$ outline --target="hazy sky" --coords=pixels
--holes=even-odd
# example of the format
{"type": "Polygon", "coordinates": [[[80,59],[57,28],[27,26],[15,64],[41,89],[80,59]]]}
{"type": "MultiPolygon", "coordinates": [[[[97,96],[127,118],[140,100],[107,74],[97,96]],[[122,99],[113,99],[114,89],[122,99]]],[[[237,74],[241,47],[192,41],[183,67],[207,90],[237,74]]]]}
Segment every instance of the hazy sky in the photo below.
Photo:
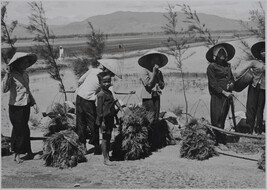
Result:
{"type": "MultiPolygon", "coordinates": [[[[66,24],[70,22],[76,21],[80,21],[92,16],[99,15],[107,14],[118,11],[156,12],[165,12],[168,5],[181,4],[186,3],[184,4],[190,5],[191,9],[197,11],[197,13],[203,13],[212,14],[224,17],[229,18],[240,20],[248,20],[250,10],[254,10],[259,8],[258,0],[183,0],[185,1],[177,0],[103,0],[65,1],[51,1],[45,0],[42,1],[48,20],[48,24],[66,24]]],[[[28,17],[30,14],[29,7],[26,0],[18,0],[16,1],[10,1],[7,10],[8,20],[18,20],[19,23],[28,23],[28,17]]],[[[177,11],[181,11],[178,8],[177,11]]]]}

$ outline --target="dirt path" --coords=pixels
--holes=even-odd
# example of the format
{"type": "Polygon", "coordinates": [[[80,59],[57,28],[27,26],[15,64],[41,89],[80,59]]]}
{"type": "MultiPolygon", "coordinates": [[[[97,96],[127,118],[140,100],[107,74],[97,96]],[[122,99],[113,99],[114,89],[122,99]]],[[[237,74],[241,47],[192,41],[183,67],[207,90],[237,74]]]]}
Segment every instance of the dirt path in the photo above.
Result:
{"type": "MultiPolygon", "coordinates": [[[[190,160],[179,157],[180,142],[174,146],[168,146],[154,153],[149,157],[141,160],[131,161],[125,161],[115,162],[117,166],[111,167],[107,167],[102,164],[103,159],[101,155],[98,156],[90,154],[87,155],[88,162],[84,163],[79,163],[76,167],[62,170],[56,168],[46,167],[42,165],[42,160],[36,160],[25,161],[21,164],[16,164],[13,160],[13,155],[2,157],[2,188],[73,188],[75,184],[79,184],[79,188],[181,188],[265,188],[265,173],[261,170],[257,169],[257,163],[253,161],[236,158],[222,155],[208,159],[210,160],[200,161],[190,160]]],[[[40,151],[42,147],[42,143],[36,141],[32,143],[34,152],[40,151]]],[[[258,159],[261,155],[246,155],[246,157],[252,157],[258,159]]]]}

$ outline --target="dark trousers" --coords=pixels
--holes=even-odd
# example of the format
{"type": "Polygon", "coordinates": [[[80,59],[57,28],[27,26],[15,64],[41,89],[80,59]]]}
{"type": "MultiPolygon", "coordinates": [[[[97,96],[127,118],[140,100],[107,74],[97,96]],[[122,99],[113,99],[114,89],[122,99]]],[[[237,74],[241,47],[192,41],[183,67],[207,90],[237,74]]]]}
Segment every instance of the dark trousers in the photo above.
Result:
{"type": "MultiPolygon", "coordinates": [[[[222,129],[224,129],[225,123],[226,118],[229,111],[230,105],[230,99],[222,95],[211,95],[210,109],[211,123],[212,125],[222,129]]],[[[216,130],[214,130],[214,131],[216,138],[216,142],[219,143],[226,144],[226,135],[216,130]]]]}
{"type": "Polygon", "coordinates": [[[17,106],[9,105],[9,116],[13,127],[11,137],[11,148],[15,153],[20,154],[30,153],[32,152],[31,148],[30,137],[30,130],[28,124],[30,113],[30,107],[29,105],[23,106],[17,106]]]}
{"type": "Polygon", "coordinates": [[[154,113],[154,122],[158,120],[159,116],[160,108],[160,96],[155,96],[150,99],[142,99],[142,105],[147,109],[145,110],[150,111],[154,113]]]}
{"type": "Polygon", "coordinates": [[[101,124],[101,129],[102,135],[104,140],[110,141],[111,140],[111,136],[114,126],[115,128],[114,120],[114,116],[110,115],[109,116],[105,116],[104,119],[104,121],[102,125],[101,124]]]}
{"type": "Polygon", "coordinates": [[[89,143],[93,145],[99,145],[99,127],[95,124],[96,118],[96,108],[95,101],[92,101],[86,100],[77,95],[76,100],[76,132],[79,137],[80,142],[85,144],[86,143],[86,139],[89,139],[89,143]]]}
{"type": "Polygon", "coordinates": [[[149,99],[142,99],[142,104],[146,109],[148,111],[153,112],[154,116],[152,123],[151,127],[152,126],[148,132],[148,141],[150,142],[151,146],[152,149],[155,150],[162,147],[163,141],[161,130],[163,129],[159,126],[158,117],[159,119],[160,105],[160,96],[156,96],[149,99]]]}
{"type": "Polygon", "coordinates": [[[262,129],[263,125],[263,116],[265,104],[265,90],[259,88],[259,84],[255,89],[251,84],[248,89],[248,94],[246,108],[246,112],[247,124],[251,125],[250,126],[250,133],[253,133],[254,128],[255,124],[255,120],[257,117],[257,127],[260,129],[262,129]]]}

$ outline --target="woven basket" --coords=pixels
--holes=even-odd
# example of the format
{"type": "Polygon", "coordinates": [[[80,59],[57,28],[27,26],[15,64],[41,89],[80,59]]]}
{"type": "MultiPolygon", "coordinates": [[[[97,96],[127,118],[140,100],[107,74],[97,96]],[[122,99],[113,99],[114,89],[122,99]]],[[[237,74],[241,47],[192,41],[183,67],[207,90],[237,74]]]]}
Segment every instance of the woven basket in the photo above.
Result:
{"type": "Polygon", "coordinates": [[[241,92],[243,90],[250,84],[251,84],[251,83],[253,79],[252,71],[248,69],[241,77],[234,82],[234,88],[233,90],[237,92],[241,92]]]}

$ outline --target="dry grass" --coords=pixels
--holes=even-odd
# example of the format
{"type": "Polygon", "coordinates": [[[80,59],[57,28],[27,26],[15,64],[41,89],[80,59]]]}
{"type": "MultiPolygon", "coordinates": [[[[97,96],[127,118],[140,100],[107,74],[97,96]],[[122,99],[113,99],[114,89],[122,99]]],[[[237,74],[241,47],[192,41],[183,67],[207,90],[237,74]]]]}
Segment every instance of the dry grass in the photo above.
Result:
{"type": "Polygon", "coordinates": [[[122,124],[119,130],[119,134],[115,138],[113,150],[113,157],[118,160],[134,160],[146,157],[151,154],[151,148],[148,136],[149,129],[153,119],[152,113],[146,111],[144,107],[135,106],[126,110],[122,118],[122,124]]]}
{"type": "Polygon", "coordinates": [[[54,134],[46,140],[45,140],[44,144],[44,148],[43,159],[45,163],[45,166],[49,166],[63,168],[73,167],[77,165],[78,162],[82,162],[86,161],[85,155],[86,151],[84,147],[79,141],[78,135],[74,132],[70,130],[64,130],[54,134]]]}
{"type": "Polygon", "coordinates": [[[266,158],[265,153],[265,147],[263,147],[263,151],[264,150],[262,154],[260,159],[257,164],[258,164],[258,168],[264,170],[265,172],[265,156],[266,158]]]}
{"type": "Polygon", "coordinates": [[[228,143],[227,146],[229,149],[237,153],[246,154],[256,154],[260,152],[262,152],[262,148],[265,147],[265,139],[252,139],[243,137],[236,143],[228,143]]]}
{"type": "Polygon", "coordinates": [[[180,156],[189,159],[204,160],[214,156],[217,156],[218,154],[215,150],[215,140],[207,128],[195,119],[192,119],[186,126],[184,130],[181,132],[182,138],[182,143],[180,151],[180,156]]]}
{"type": "Polygon", "coordinates": [[[63,130],[73,130],[75,129],[76,121],[76,115],[72,113],[67,113],[67,108],[65,104],[55,103],[50,107],[50,108],[47,114],[52,119],[44,126],[45,132],[44,136],[50,136],[53,134],[63,130]]]}

